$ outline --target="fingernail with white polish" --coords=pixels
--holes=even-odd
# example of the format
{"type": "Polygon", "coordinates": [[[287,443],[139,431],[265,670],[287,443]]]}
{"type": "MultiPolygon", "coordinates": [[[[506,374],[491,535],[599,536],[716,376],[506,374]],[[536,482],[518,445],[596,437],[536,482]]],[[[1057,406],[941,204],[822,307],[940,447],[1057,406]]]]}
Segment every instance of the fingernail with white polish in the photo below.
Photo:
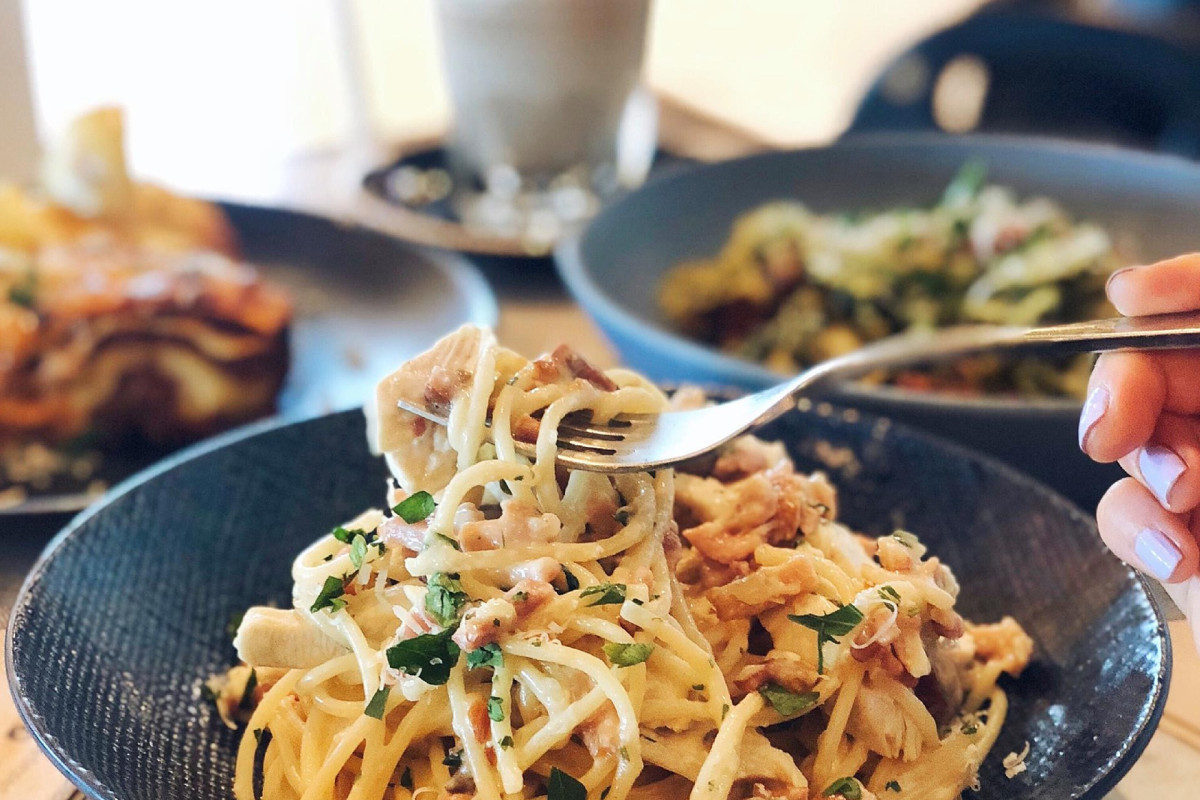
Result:
{"type": "Polygon", "coordinates": [[[1178,455],[1168,448],[1159,446],[1147,446],[1140,451],[1138,457],[1139,469],[1148,486],[1164,507],[1168,506],[1169,494],[1186,468],[1186,464],[1178,455]]]}
{"type": "Polygon", "coordinates": [[[1152,528],[1144,528],[1135,536],[1134,549],[1145,570],[1160,580],[1168,580],[1183,559],[1182,553],[1172,540],[1160,531],[1152,528]]]}
{"type": "Polygon", "coordinates": [[[1107,279],[1106,284],[1106,290],[1110,288],[1113,284],[1115,279],[1119,276],[1129,272],[1136,268],[1136,266],[1127,266],[1112,272],[1107,279]]]}
{"type": "Polygon", "coordinates": [[[1107,410],[1110,397],[1108,389],[1104,386],[1098,386],[1089,394],[1082,410],[1079,426],[1079,447],[1086,452],[1086,445],[1088,436],[1107,410]]]}

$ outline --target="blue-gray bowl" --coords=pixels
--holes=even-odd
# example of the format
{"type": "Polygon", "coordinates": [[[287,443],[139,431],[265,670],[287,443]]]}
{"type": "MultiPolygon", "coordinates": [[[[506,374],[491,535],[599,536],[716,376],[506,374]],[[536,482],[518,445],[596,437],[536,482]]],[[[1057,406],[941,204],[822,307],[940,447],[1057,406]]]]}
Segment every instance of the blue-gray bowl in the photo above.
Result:
{"type": "MultiPolygon", "coordinates": [[[[1044,195],[1058,200],[1077,217],[1101,222],[1142,259],[1194,251],[1200,226],[1200,165],[1182,159],[1085,144],[989,136],[947,137],[928,133],[860,136],[825,148],[763,154],[692,169],[654,180],[604,209],[579,236],[560,245],[555,263],[569,289],[618,350],[625,363],[659,381],[689,381],[754,390],[777,382],[782,376],[674,332],[657,307],[658,287],[664,273],[678,262],[715,255],[728,236],[732,222],[741,214],[774,199],[792,198],[823,212],[931,204],[965,161],[978,158],[987,165],[989,182],[1013,187],[1024,195],[1044,195]]],[[[908,422],[988,452],[1034,475],[1090,510],[1120,472],[1116,467],[1095,465],[1079,452],[1076,439],[1079,404],[1070,401],[954,397],[886,388],[866,389],[847,387],[829,394],[834,401],[908,422]]]]}
{"type": "MultiPolygon", "coordinates": [[[[253,604],[290,604],[292,559],[312,540],[382,497],[386,470],[367,451],[361,414],[345,412],[300,423],[257,426],[193,448],[124,484],[69,525],[44,553],[22,588],[9,624],[6,651],[9,680],[19,712],[48,756],[89,796],[106,800],[216,800],[230,797],[237,735],[224,727],[199,691],[203,681],[231,665],[234,655],[226,629],[231,618],[253,604]]],[[[926,435],[857,413],[820,408],[784,416],[763,434],[784,441],[802,468],[826,470],[840,490],[841,516],[858,529],[881,535],[906,525],[954,569],[964,587],[959,606],[968,618],[986,621],[1011,613],[1036,640],[1034,662],[1019,680],[1005,682],[1011,703],[1010,715],[995,750],[982,767],[979,800],[1100,800],[1145,748],[1162,711],[1171,669],[1167,631],[1141,580],[1104,550],[1090,520],[1061,497],[1003,466],[926,435]],[[1000,765],[1004,754],[1019,751],[1029,741],[1028,771],[1007,780],[1000,765]],[[831,469],[821,458],[839,452],[841,468],[831,469]]]]}

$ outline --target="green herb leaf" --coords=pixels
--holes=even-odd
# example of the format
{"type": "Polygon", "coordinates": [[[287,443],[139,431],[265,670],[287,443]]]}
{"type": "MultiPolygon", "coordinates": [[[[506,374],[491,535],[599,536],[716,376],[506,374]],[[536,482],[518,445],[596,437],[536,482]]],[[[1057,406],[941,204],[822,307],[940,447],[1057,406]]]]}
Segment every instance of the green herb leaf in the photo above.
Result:
{"type": "Polygon", "coordinates": [[[20,282],[14,284],[9,288],[8,295],[9,301],[16,305],[32,310],[36,307],[36,299],[38,279],[37,272],[31,268],[25,274],[20,282]]]}
{"type": "Polygon", "coordinates": [[[244,619],[245,611],[240,611],[231,615],[231,616],[226,626],[226,633],[231,639],[235,637],[243,619],[244,619]]]}
{"type": "Polygon", "coordinates": [[[885,789],[889,791],[896,792],[901,792],[901,785],[896,780],[890,780],[885,785],[885,789]]]}
{"type": "Polygon", "coordinates": [[[972,721],[970,722],[965,722],[961,725],[960,730],[963,734],[970,736],[976,735],[978,732],[978,725],[972,721]]]}
{"type": "Polygon", "coordinates": [[[399,782],[401,787],[406,789],[412,791],[414,787],[413,776],[412,777],[411,767],[406,767],[400,778],[399,782]]]}
{"type": "Polygon", "coordinates": [[[854,777],[843,777],[835,781],[823,792],[823,796],[828,797],[840,794],[846,800],[861,800],[862,796],[861,785],[854,777]]]}
{"type": "Polygon", "coordinates": [[[436,508],[436,504],[431,494],[425,491],[417,491],[391,509],[407,523],[414,524],[428,518],[436,508]]]}
{"type": "Polygon", "coordinates": [[[387,700],[390,692],[390,687],[385,686],[376,691],[364,709],[364,714],[378,720],[382,720],[386,709],[387,700]]]}
{"type": "Polygon", "coordinates": [[[552,767],[547,783],[547,800],[587,800],[587,791],[583,784],[572,776],[556,767],[552,767]]]}
{"type": "Polygon", "coordinates": [[[453,626],[458,620],[463,607],[469,599],[468,595],[463,591],[457,575],[446,573],[433,573],[428,580],[428,590],[425,597],[424,605],[427,612],[443,627],[453,626]]]}
{"type": "Polygon", "coordinates": [[[366,556],[367,546],[366,539],[361,535],[355,535],[352,541],[350,553],[350,560],[355,569],[361,569],[366,556]]]}
{"type": "Polygon", "coordinates": [[[595,606],[611,604],[622,604],[626,596],[626,584],[605,583],[589,587],[581,592],[581,598],[598,597],[588,606],[595,606]]]}
{"type": "Polygon", "coordinates": [[[973,198],[978,194],[986,179],[987,171],[987,165],[979,159],[971,159],[962,166],[945,190],[941,201],[941,205],[957,205],[973,198]]]}
{"type": "Polygon", "coordinates": [[[489,718],[493,721],[499,722],[504,720],[505,715],[502,698],[493,695],[488,698],[487,703],[487,713],[489,718]]]}
{"type": "Polygon", "coordinates": [[[578,580],[565,566],[561,568],[567,592],[574,591],[580,588],[580,585],[578,580]]]}
{"type": "Polygon", "coordinates": [[[255,700],[254,696],[258,685],[258,681],[257,674],[255,669],[251,669],[251,671],[244,688],[238,706],[239,710],[248,711],[253,708],[255,700]]]}
{"type": "Polygon", "coordinates": [[[393,668],[418,677],[429,685],[444,685],[448,680],[451,669],[457,662],[460,652],[458,646],[451,639],[455,629],[451,628],[438,633],[422,634],[410,639],[404,640],[387,649],[386,654],[389,665],[393,668]]]}
{"type": "Polygon", "coordinates": [[[758,691],[769,704],[782,716],[789,716],[797,714],[814,706],[820,698],[819,692],[793,692],[775,683],[766,683],[759,687],[758,691]]]}
{"type": "Polygon", "coordinates": [[[613,516],[614,520],[621,525],[627,525],[631,516],[631,509],[622,507],[616,511],[613,516]]]}
{"type": "Polygon", "coordinates": [[[628,667],[645,662],[650,656],[654,650],[655,646],[649,643],[609,643],[602,646],[603,650],[611,663],[619,667],[628,667]]]}
{"type": "Polygon", "coordinates": [[[514,741],[510,735],[506,735],[499,740],[499,744],[502,749],[508,749],[514,746],[514,741]]]}
{"type": "Polygon", "coordinates": [[[426,543],[427,548],[433,544],[438,543],[446,545],[457,551],[461,551],[461,546],[455,539],[439,533],[431,531],[427,536],[426,543]]]}
{"type": "Polygon", "coordinates": [[[823,646],[827,643],[839,643],[838,637],[847,635],[863,620],[863,613],[854,605],[845,605],[828,614],[818,615],[809,614],[799,615],[789,614],[788,619],[811,629],[817,632],[818,672],[823,673],[824,664],[823,657],[823,646]]]}
{"type": "Polygon", "coordinates": [[[366,531],[359,529],[347,529],[341,526],[337,526],[331,531],[331,535],[338,541],[349,545],[355,536],[366,536],[366,531]]]}
{"type": "Polygon", "coordinates": [[[321,610],[327,608],[333,613],[346,607],[346,602],[343,598],[345,590],[345,577],[327,576],[321,590],[310,608],[311,613],[316,613],[321,610]]]}
{"type": "Polygon", "coordinates": [[[884,585],[879,588],[879,594],[886,599],[898,603],[902,600],[896,589],[889,585],[884,585]]]}
{"type": "Polygon", "coordinates": [[[491,643],[466,653],[466,664],[469,669],[488,667],[497,668],[503,665],[503,654],[498,644],[491,643]]]}

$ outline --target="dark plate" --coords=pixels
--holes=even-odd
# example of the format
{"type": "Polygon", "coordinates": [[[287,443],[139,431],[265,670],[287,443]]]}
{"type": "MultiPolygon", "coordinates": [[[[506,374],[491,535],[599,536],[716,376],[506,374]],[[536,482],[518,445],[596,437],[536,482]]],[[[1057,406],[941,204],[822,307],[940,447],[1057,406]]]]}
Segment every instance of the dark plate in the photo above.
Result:
{"type": "MultiPolygon", "coordinates": [[[[293,420],[360,405],[376,380],[404,359],[423,351],[446,332],[468,322],[490,326],[497,322],[497,303],[485,280],[473,266],[457,256],[422,249],[364,227],[297,212],[234,204],[222,204],[239,236],[245,260],[258,266],[268,278],[291,291],[297,309],[291,332],[292,364],[279,404],[280,415],[293,420]]],[[[77,511],[93,499],[86,491],[86,483],[63,479],[21,504],[0,509],[0,515],[77,511]]],[[[112,485],[170,453],[166,448],[137,445],[105,454],[103,466],[94,477],[112,485]]]]}
{"type": "MultiPolygon", "coordinates": [[[[555,260],[570,290],[616,346],[625,363],[659,381],[691,381],[756,389],[777,382],[782,377],[759,365],[734,358],[674,332],[657,308],[657,290],[664,272],[681,261],[714,255],[728,237],[730,225],[740,214],[773,199],[794,198],[819,211],[878,209],[934,202],[963,163],[978,158],[988,166],[988,181],[1016,188],[1023,196],[1042,195],[1056,199],[1078,218],[1099,221],[1122,240],[1133,239],[1136,257],[1151,258],[1195,250],[1195,231],[1200,228],[1200,163],[1102,146],[995,136],[946,137],[935,134],[895,134],[860,137],[825,148],[765,154],[706,166],[653,181],[602,211],[580,237],[560,245],[555,260]]],[[[965,399],[888,389],[864,390],[849,388],[831,394],[831,399],[926,428],[995,455],[1038,477],[1090,510],[1120,470],[1094,464],[1077,450],[1078,404],[1059,400],[1023,401],[1000,398],[965,399]]]]}
{"type": "MultiPolygon", "coordinates": [[[[297,553],[323,532],[381,500],[385,470],[366,450],[361,414],[346,412],[296,424],[239,432],[180,454],[115,490],[104,503],[83,513],[56,539],[27,578],[10,621],[6,651],[9,681],[21,715],[51,759],[83,790],[105,800],[211,800],[230,797],[236,738],[198,693],[202,681],[229,666],[234,655],[225,629],[230,618],[252,604],[290,604],[290,564],[297,553]]],[[[1000,740],[982,770],[980,800],[1100,800],[1144,749],[1161,714],[1169,678],[1169,644],[1164,624],[1139,578],[1104,550],[1090,520],[1056,494],[993,461],[885,421],[827,409],[789,414],[765,432],[786,442],[804,468],[826,468],[819,454],[836,454],[844,467],[828,471],[841,491],[842,517],[861,530],[883,535],[901,524],[916,532],[955,570],[964,588],[959,606],[968,617],[989,621],[1009,612],[1024,624],[1037,643],[1035,661],[1019,681],[1006,681],[1013,708],[1000,740]],[[1005,754],[1022,750],[1025,740],[1032,744],[1026,772],[1008,781],[999,763],[1005,754]]]]}

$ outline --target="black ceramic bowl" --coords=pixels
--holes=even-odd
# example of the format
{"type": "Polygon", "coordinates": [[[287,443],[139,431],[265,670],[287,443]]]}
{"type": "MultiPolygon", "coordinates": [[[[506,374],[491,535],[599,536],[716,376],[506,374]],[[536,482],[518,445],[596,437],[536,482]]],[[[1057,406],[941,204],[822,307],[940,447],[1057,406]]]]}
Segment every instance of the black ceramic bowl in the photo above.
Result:
{"type": "MultiPolygon", "coordinates": [[[[658,288],[664,272],[680,262],[718,253],[738,215],[780,197],[800,200],[816,211],[876,210],[933,203],[963,163],[975,158],[987,165],[989,182],[1012,187],[1024,196],[1043,195],[1060,201],[1076,218],[1098,221],[1122,241],[1132,239],[1136,257],[1151,258],[1195,250],[1200,226],[1200,163],[1094,145],[987,136],[947,137],[934,134],[892,134],[849,139],[826,148],[764,154],[701,167],[655,180],[603,210],[577,239],[566,242],[556,252],[556,263],[570,290],[620,352],[625,363],[659,381],[692,381],[754,390],[775,383],[783,377],[759,365],[735,358],[674,332],[657,307],[658,288]]],[[[923,427],[999,457],[1036,476],[1090,510],[1120,470],[1096,465],[1079,452],[1076,440],[1079,404],[1060,400],[969,399],[892,389],[845,388],[828,395],[832,400],[923,427]]]]}
{"type": "MultiPolygon", "coordinates": [[[[313,539],[383,497],[385,470],[366,450],[361,414],[346,412],[301,423],[247,430],[195,448],[118,487],[104,502],[81,515],[55,540],[26,580],[10,621],[6,651],[9,679],[21,715],[49,756],[85,793],[108,800],[213,800],[230,797],[236,739],[199,694],[204,679],[229,667],[234,656],[226,629],[231,618],[252,604],[290,603],[292,558],[313,539]]],[[[955,570],[963,586],[960,609],[981,622],[1012,613],[1036,640],[1036,658],[1020,681],[1006,681],[1012,708],[999,742],[981,771],[980,800],[1100,800],[1146,746],[1161,713],[1169,677],[1169,645],[1164,624],[1139,578],[1105,552],[1089,519],[1052,492],[997,463],[882,420],[826,409],[788,414],[763,434],[784,441],[803,468],[826,468],[840,489],[842,517],[862,530],[882,535],[901,525],[914,531],[955,570]],[[1008,781],[999,763],[1006,753],[1018,751],[1030,741],[1028,771],[1008,781]],[[838,454],[838,470],[824,464],[830,453],[838,454]]]]}

